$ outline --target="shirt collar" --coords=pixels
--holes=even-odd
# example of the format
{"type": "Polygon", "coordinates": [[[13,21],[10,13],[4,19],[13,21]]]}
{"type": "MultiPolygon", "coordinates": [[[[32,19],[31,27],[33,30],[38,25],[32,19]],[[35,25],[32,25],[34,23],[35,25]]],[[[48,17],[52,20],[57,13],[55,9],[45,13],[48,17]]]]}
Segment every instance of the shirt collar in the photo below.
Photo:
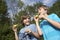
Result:
{"type": "Polygon", "coordinates": [[[25,25],[25,27],[29,26],[30,24],[29,25],[25,25]]]}

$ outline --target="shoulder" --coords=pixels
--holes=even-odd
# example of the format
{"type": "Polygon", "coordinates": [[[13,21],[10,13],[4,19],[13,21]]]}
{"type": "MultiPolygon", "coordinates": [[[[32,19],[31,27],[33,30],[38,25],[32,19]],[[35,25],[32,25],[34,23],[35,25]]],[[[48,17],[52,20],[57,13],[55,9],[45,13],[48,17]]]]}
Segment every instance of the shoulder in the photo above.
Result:
{"type": "Polygon", "coordinates": [[[23,33],[24,32],[24,28],[20,29],[19,33],[23,33]]]}
{"type": "Polygon", "coordinates": [[[33,32],[37,32],[36,25],[34,24],[32,24],[31,23],[30,28],[33,32]]]}
{"type": "Polygon", "coordinates": [[[37,26],[34,24],[30,24],[30,26],[37,26]]]}
{"type": "Polygon", "coordinates": [[[35,28],[37,26],[34,24],[30,24],[28,27],[31,29],[35,28]]]}
{"type": "Polygon", "coordinates": [[[54,20],[55,21],[60,22],[60,19],[58,15],[54,13],[52,14],[51,14],[50,18],[54,20]]]}
{"type": "Polygon", "coordinates": [[[30,26],[32,29],[36,29],[36,25],[35,24],[31,24],[30,26]]]}
{"type": "Polygon", "coordinates": [[[52,13],[52,14],[49,15],[51,16],[57,16],[57,14],[56,13],[52,13]]]}
{"type": "Polygon", "coordinates": [[[34,24],[29,24],[32,25],[36,25],[34,24]]]}
{"type": "Polygon", "coordinates": [[[51,19],[56,18],[58,17],[56,13],[52,13],[47,17],[49,18],[53,18],[51,19]]]}

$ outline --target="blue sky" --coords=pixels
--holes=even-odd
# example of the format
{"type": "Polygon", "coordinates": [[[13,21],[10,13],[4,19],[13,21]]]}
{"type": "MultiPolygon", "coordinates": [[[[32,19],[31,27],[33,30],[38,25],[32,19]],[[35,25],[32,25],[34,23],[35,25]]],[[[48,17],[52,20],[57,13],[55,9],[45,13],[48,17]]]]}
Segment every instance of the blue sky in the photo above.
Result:
{"type": "Polygon", "coordinates": [[[35,3],[40,1],[41,2],[45,5],[50,6],[52,6],[55,2],[57,0],[20,0],[24,2],[24,4],[29,5],[33,5],[35,3]]]}

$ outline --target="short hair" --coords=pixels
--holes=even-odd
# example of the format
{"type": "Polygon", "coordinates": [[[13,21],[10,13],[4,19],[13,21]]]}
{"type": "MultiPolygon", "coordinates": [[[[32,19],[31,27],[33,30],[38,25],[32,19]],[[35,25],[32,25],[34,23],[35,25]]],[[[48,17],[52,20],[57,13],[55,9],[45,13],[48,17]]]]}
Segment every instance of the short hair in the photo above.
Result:
{"type": "Polygon", "coordinates": [[[30,18],[30,16],[28,15],[22,15],[21,18],[21,23],[24,27],[25,26],[23,22],[25,19],[30,18]]]}
{"type": "Polygon", "coordinates": [[[42,7],[43,8],[46,10],[48,10],[49,7],[45,5],[40,5],[39,4],[38,9],[42,7]]]}

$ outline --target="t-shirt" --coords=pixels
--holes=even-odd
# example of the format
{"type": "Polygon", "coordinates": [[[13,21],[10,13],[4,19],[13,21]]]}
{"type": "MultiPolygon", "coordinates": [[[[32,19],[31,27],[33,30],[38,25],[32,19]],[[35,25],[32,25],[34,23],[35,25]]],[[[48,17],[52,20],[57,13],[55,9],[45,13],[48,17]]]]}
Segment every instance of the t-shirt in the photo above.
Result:
{"type": "Polygon", "coordinates": [[[37,33],[36,25],[35,24],[31,24],[28,26],[26,26],[20,30],[19,35],[19,40],[37,40],[37,38],[35,38],[32,34],[30,35],[27,33],[25,33],[25,30],[30,29],[32,31],[37,33]]]}
{"type": "MultiPolygon", "coordinates": [[[[43,20],[40,24],[41,29],[42,29],[44,40],[60,40],[60,29],[59,29],[55,27],[50,23],[46,20],[43,20]]],[[[49,14],[48,18],[59,23],[60,22],[60,18],[55,14],[54,13],[50,15],[49,14]]]]}

